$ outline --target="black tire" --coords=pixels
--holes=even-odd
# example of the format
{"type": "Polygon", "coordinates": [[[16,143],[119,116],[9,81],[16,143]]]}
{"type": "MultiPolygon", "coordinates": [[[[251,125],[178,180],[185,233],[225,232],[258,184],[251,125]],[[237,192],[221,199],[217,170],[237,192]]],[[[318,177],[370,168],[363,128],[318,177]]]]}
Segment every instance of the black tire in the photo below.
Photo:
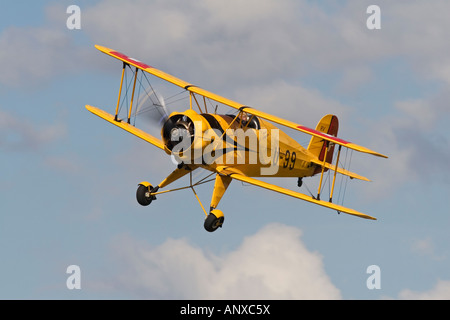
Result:
{"type": "MultiPolygon", "coordinates": [[[[153,200],[152,197],[148,197],[147,198],[146,193],[149,192],[149,187],[143,186],[145,185],[140,184],[136,192],[136,198],[138,203],[143,206],[148,206],[152,201],[153,200]]],[[[150,190],[152,189],[150,186],[150,190]]]]}
{"type": "Polygon", "coordinates": [[[223,225],[224,221],[224,217],[217,218],[213,213],[210,213],[206,219],[205,218],[204,226],[205,230],[209,232],[213,232],[223,225]]]}

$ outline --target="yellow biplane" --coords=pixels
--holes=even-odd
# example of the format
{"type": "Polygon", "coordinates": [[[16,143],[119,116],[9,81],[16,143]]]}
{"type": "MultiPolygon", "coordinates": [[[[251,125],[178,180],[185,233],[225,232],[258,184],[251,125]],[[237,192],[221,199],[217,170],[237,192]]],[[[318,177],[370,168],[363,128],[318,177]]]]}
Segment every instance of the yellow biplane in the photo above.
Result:
{"type": "Polygon", "coordinates": [[[336,115],[325,115],[314,129],[292,122],[249,107],[210,92],[114,50],[96,45],[98,50],[123,62],[122,74],[116,110],[114,115],[89,105],[85,107],[94,114],[161,149],[177,161],[177,168],[155,187],[147,182],[141,182],[138,186],[136,197],[139,204],[147,206],[160,194],[183,189],[191,188],[206,216],[203,227],[211,233],[224,224],[224,214],[216,207],[233,179],[280,193],[334,210],[363,218],[375,220],[375,218],[352,209],[333,203],[333,196],[337,173],[355,179],[370,180],[339,166],[342,147],[380,157],[387,158],[386,156],[356,144],[337,138],[339,124],[336,115]],[[157,77],[179,87],[189,94],[189,108],[183,112],[174,112],[162,119],[161,139],[139,129],[131,123],[134,99],[139,70],[157,77]],[[317,195],[308,195],[275,185],[256,178],[261,177],[294,177],[298,179],[298,187],[302,185],[304,177],[310,177],[316,175],[320,175],[317,195]],[[128,67],[133,73],[131,97],[127,102],[127,113],[123,118],[119,118],[119,106],[122,95],[125,74],[128,67]],[[214,187],[209,211],[206,210],[193,187],[214,180],[214,187]],[[281,125],[312,136],[306,149],[273,124],[281,125]],[[188,186],[171,190],[160,190],[189,173],[191,182],[188,186]],[[208,112],[208,100],[211,109],[211,101],[236,109],[234,114],[217,114],[217,104],[214,112],[208,112]],[[331,186],[327,201],[321,199],[325,171],[330,177],[331,186]],[[192,171],[202,168],[210,172],[209,176],[196,182],[192,180],[192,171]],[[336,144],[338,151],[334,157],[336,144]]]}

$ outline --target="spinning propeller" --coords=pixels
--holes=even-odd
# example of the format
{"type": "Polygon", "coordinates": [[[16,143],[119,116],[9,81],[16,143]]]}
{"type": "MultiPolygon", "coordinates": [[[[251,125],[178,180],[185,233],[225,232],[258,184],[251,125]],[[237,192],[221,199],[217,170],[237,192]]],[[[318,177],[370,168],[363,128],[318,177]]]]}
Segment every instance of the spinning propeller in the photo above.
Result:
{"type": "Polygon", "coordinates": [[[169,118],[169,113],[166,106],[165,101],[163,96],[157,93],[152,89],[151,93],[144,92],[139,98],[139,102],[137,108],[136,114],[141,116],[154,124],[157,124],[160,128],[164,122],[169,118]]]}
{"type": "Polygon", "coordinates": [[[174,146],[178,144],[186,138],[193,140],[194,134],[194,125],[191,119],[185,115],[180,114],[176,114],[171,117],[170,116],[163,96],[155,91],[151,87],[151,93],[145,92],[139,97],[136,114],[144,118],[159,128],[162,128],[162,135],[164,142],[170,151],[174,146]]]}

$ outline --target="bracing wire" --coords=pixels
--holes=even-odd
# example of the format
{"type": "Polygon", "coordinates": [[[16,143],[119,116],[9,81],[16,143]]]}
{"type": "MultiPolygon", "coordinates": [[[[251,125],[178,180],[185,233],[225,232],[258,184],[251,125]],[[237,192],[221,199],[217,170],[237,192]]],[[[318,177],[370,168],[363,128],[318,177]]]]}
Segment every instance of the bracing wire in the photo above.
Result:
{"type": "MultiPolygon", "coordinates": [[[[350,179],[349,176],[346,180],[346,182],[344,186],[344,189],[342,201],[342,206],[343,204],[346,192],[348,181],[350,179]]],[[[353,153],[353,150],[350,150],[349,165],[348,163],[349,170],[350,170],[353,153]]]]}
{"type": "MultiPolygon", "coordinates": [[[[146,73],[142,72],[139,77],[136,78],[138,88],[136,92],[137,93],[136,102],[133,114],[133,125],[136,125],[136,120],[138,116],[156,110],[159,114],[161,118],[167,116],[165,110],[163,110],[163,105],[167,106],[189,98],[189,96],[180,97],[181,94],[186,93],[186,90],[182,90],[166,99],[163,104],[160,97],[156,92],[146,73]],[[148,98],[151,107],[140,107],[148,98]]],[[[124,91],[122,94],[119,106],[118,115],[124,112],[128,115],[130,106],[129,98],[131,87],[133,84],[133,80],[135,72],[128,64],[124,77],[124,91]],[[132,76],[130,77],[129,73],[131,70],[132,76]]]]}
{"type": "MultiPolygon", "coordinates": [[[[338,199],[337,203],[340,203],[341,199],[341,197],[342,185],[345,179],[345,176],[341,175],[340,174],[339,180],[340,178],[339,186],[338,199]]],[[[343,164],[342,163],[342,168],[344,169],[346,168],[348,152],[348,148],[346,148],[346,151],[343,164]]]]}

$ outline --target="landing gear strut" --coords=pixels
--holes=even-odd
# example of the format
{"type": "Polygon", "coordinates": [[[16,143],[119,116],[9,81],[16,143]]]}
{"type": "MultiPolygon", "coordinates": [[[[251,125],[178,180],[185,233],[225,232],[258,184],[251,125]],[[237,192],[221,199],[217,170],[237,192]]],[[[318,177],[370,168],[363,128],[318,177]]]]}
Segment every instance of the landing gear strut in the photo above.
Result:
{"type": "Polygon", "coordinates": [[[143,206],[148,206],[154,200],[156,200],[156,195],[190,188],[193,192],[201,207],[206,217],[204,223],[205,230],[209,232],[213,232],[223,225],[224,221],[224,215],[222,211],[215,209],[218,205],[232,179],[230,176],[228,176],[217,174],[214,179],[208,179],[214,172],[200,180],[194,183],[192,180],[192,172],[195,167],[193,169],[185,165],[178,167],[165,179],[155,187],[154,187],[149,183],[145,181],[139,184],[136,192],[136,198],[139,204],[143,206]],[[200,200],[194,188],[195,186],[212,181],[215,180],[214,188],[212,196],[209,214],[200,200]],[[160,189],[177,180],[188,173],[190,174],[190,185],[170,190],[158,191],[160,189]]]}

